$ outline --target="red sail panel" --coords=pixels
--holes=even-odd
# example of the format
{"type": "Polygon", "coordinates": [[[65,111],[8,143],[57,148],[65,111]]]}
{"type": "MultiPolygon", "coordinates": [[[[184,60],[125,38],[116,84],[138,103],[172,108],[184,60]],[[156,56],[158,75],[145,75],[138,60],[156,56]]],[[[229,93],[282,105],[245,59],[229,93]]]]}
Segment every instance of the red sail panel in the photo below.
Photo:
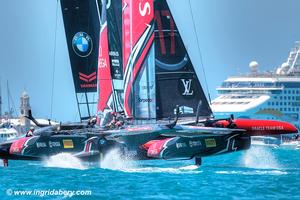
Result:
{"type": "Polygon", "coordinates": [[[147,57],[149,51],[152,46],[154,38],[154,0],[124,0],[123,3],[123,60],[124,68],[123,66],[124,74],[124,108],[125,112],[128,117],[132,117],[132,105],[133,97],[132,92],[133,84],[140,70],[142,65],[147,57]]]}
{"type": "Polygon", "coordinates": [[[108,122],[107,116],[108,118],[109,114],[109,113],[112,109],[112,92],[113,88],[112,86],[111,71],[109,59],[108,33],[107,26],[106,14],[106,10],[105,8],[106,3],[104,2],[102,6],[102,15],[101,19],[102,21],[100,35],[99,55],[98,60],[98,87],[99,97],[97,109],[97,119],[98,124],[103,125],[108,122]]]}

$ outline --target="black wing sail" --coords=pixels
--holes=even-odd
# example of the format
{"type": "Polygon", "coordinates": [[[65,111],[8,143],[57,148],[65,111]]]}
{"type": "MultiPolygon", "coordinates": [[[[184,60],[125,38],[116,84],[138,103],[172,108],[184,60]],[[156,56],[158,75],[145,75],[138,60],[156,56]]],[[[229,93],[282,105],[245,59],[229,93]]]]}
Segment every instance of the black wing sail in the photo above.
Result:
{"type": "Polygon", "coordinates": [[[174,108],[179,105],[184,117],[196,116],[198,104],[200,105],[199,116],[207,117],[211,116],[212,112],[209,105],[189,56],[187,52],[170,10],[166,1],[162,0],[160,1],[155,1],[155,16],[156,20],[155,35],[155,41],[156,77],[157,109],[157,118],[160,119],[166,118],[174,116],[174,108]]]}
{"type": "Polygon", "coordinates": [[[111,71],[111,75],[113,83],[113,88],[115,109],[119,112],[123,110],[123,95],[124,91],[123,86],[123,74],[122,51],[122,0],[113,0],[108,3],[107,8],[107,22],[108,36],[109,48],[109,52],[111,71]]]}
{"type": "Polygon", "coordinates": [[[97,5],[97,0],[61,0],[61,6],[68,48],[69,55],[72,71],[76,95],[81,121],[89,118],[96,113],[97,97],[97,71],[98,59],[99,37],[100,28],[99,13],[99,8],[97,5]]]}

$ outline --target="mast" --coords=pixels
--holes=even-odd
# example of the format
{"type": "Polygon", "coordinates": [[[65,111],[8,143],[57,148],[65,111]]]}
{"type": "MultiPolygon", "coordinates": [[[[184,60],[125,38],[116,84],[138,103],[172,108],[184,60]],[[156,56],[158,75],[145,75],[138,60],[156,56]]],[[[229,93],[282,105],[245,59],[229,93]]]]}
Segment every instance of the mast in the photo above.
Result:
{"type": "Polygon", "coordinates": [[[120,112],[124,110],[123,105],[123,95],[124,91],[123,84],[123,66],[122,54],[123,56],[122,49],[122,0],[113,0],[108,3],[106,7],[108,38],[109,59],[111,70],[111,74],[113,90],[114,107],[116,112],[120,112]]]}
{"type": "Polygon", "coordinates": [[[11,118],[12,110],[11,112],[10,99],[9,84],[7,79],[7,95],[8,109],[8,114],[7,118],[11,118]]]}
{"type": "Polygon", "coordinates": [[[2,119],[2,95],[1,82],[1,78],[0,80],[0,119],[2,119]]]}
{"type": "Polygon", "coordinates": [[[97,123],[102,126],[107,124],[111,119],[112,116],[110,114],[111,111],[115,110],[115,106],[113,98],[114,97],[113,92],[113,87],[111,75],[111,69],[109,53],[108,29],[107,22],[107,0],[101,0],[101,18],[100,23],[101,23],[99,48],[98,67],[98,94],[97,117],[97,123]]]}

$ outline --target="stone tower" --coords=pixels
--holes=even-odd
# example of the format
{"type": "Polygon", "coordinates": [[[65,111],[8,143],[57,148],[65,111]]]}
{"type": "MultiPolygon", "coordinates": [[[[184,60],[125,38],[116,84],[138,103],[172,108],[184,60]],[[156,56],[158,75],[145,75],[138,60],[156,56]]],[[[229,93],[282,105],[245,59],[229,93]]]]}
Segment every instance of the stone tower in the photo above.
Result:
{"type": "Polygon", "coordinates": [[[23,92],[20,98],[21,106],[20,104],[20,108],[21,116],[20,117],[21,125],[25,128],[22,130],[27,131],[28,131],[30,127],[30,120],[25,117],[29,115],[29,110],[31,110],[31,109],[29,101],[29,96],[26,91],[23,91],[23,92]]]}

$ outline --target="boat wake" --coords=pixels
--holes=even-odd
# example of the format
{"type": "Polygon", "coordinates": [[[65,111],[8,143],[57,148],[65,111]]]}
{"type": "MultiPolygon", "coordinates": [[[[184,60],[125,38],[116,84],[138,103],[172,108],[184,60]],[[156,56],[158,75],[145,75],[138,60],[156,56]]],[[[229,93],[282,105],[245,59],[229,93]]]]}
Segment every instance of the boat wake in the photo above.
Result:
{"type": "Polygon", "coordinates": [[[63,168],[78,169],[82,170],[87,169],[79,159],[68,153],[62,153],[55,155],[45,160],[44,161],[44,166],[46,167],[63,168]]]}
{"type": "Polygon", "coordinates": [[[180,167],[179,168],[173,167],[145,167],[131,168],[124,169],[122,170],[123,172],[134,173],[161,173],[178,174],[195,174],[202,173],[202,171],[197,170],[198,168],[198,166],[192,165],[188,166],[180,167]]]}
{"type": "Polygon", "coordinates": [[[226,174],[230,175],[234,174],[243,175],[274,175],[272,176],[284,175],[288,174],[288,172],[280,170],[246,170],[248,171],[236,170],[227,171],[223,170],[225,171],[217,171],[214,173],[219,174],[226,174]]]}

